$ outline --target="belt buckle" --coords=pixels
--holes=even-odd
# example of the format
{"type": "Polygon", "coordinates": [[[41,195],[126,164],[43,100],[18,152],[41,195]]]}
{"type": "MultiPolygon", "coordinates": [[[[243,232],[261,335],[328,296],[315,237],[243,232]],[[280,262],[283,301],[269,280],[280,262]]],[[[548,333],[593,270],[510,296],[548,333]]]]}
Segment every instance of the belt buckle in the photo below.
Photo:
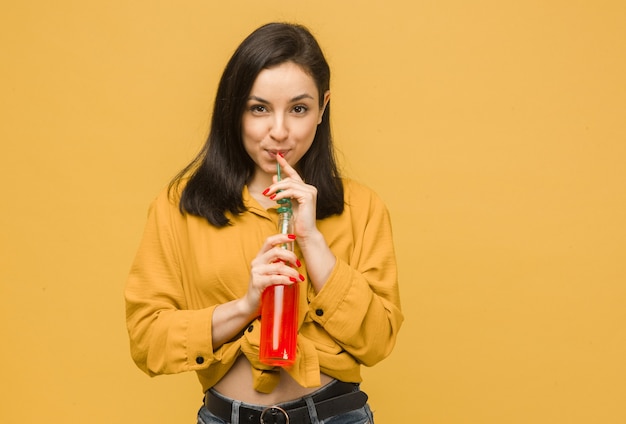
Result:
{"type": "MultiPolygon", "coordinates": [[[[270,406],[266,408],[261,412],[260,419],[260,424],[266,424],[263,417],[267,413],[271,411],[271,415],[276,416],[277,414],[276,410],[277,411],[281,413],[285,416],[285,424],[289,424],[289,416],[286,411],[282,408],[276,405],[272,406],[270,406]]],[[[272,423],[276,423],[275,419],[272,423]]]]}

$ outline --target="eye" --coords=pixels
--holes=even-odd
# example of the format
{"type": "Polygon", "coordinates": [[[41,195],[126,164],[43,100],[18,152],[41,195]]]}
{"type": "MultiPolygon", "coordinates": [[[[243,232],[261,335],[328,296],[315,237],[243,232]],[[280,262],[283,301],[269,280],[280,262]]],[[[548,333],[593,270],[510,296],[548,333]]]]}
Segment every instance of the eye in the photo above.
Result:
{"type": "Polygon", "coordinates": [[[297,105],[293,107],[293,112],[297,114],[303,114],[307,112],[308,111],[308,107],[304,105],[297,105]]]}
{"type": "Polygon", "coordinates": [[[267,112],[267,108],[263,105],[259,104],[256,104],[249,107],[249,111],[256,114],[262,114],[267,112]]]}

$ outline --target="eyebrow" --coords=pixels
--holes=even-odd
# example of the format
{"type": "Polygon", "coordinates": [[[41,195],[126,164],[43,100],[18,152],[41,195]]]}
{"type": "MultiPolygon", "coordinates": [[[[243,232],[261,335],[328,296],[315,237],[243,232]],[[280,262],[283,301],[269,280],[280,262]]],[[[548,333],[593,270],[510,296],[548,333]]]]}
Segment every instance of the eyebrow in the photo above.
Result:
{"type": "MultiPolygon", "coordinates": [[[[294,97],[289,101],[292,102],[296,102],[304,99],[308,99],[315,100],[314,97],[309,94],[305,93],[294,97]]],[[[267,100],[257,96],[251,95],[248,99],[248,100],[252,100],[260,102],[261,103],[267,104],[271,103],[267,100]]]]}

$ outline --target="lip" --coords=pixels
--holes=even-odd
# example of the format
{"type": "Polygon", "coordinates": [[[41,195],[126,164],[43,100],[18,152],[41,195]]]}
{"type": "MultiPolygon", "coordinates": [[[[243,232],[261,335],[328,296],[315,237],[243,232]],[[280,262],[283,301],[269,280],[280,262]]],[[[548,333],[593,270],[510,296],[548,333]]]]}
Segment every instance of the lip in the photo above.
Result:
{"type": "Polygon", "coordinates": [[[266,149],[269,155],[275,158],[279,153],[284,157],[288,154],[289,150],[278,150],[266,149]]]}

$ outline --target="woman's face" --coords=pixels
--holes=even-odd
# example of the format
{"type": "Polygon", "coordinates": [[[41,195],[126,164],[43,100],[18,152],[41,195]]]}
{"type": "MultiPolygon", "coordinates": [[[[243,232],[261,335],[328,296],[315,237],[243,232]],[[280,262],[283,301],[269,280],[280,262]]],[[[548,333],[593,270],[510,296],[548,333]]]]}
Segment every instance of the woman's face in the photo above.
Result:
{"type": "Polygon", "coordinates": [[[277,66],[263,70],[258,75],[252,87],[242,119],[242,135],[244,148],[256,165],[254,178],[274,175],[276,171],[276,154],[281,153],[290,165],[295,167],[311,145],[330,95],[325,92],[323,106],[319,106],[319,93],[314,80],[297,65],[289,61],[277,66]]]}

